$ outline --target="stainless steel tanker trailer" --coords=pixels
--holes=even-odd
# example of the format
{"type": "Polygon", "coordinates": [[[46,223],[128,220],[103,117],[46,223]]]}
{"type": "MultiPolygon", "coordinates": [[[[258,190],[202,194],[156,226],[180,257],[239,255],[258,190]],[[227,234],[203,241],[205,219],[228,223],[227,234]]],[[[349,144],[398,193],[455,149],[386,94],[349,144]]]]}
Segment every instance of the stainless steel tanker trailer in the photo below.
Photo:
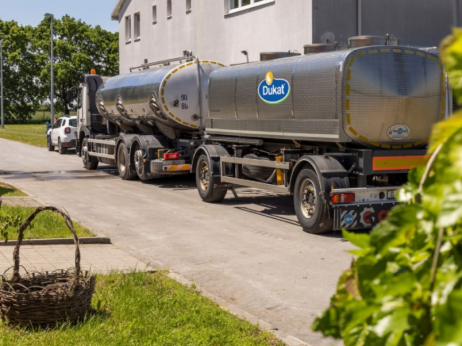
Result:
{"type": "Polygon", "coordinates": [[[255,187],[293,196],[295,211],[302,228],[309,233],[322,233],[342,229],[367,229],[384,219],[396,201],[394,194],[397,188],[405,182],[409,169],[426,164],[425,150],[433,124],[445,118],[451,111],[444,68],[438,56],[426,50],[385,44],[319,53],[227,67],[214,62],[195,60],[175,65],[118,76],[107,80],[92,94],[98,113],[91,116],[105,119],[104,131],[82,131],[79,136],[81,151],[85,167],[94,169],[97,161],[117,164],[122,178],[128,179],[138,175],[142,180],[183,172],[195,173],[199,196],[206,202],[220,202],[234,185],[255,187]]]}

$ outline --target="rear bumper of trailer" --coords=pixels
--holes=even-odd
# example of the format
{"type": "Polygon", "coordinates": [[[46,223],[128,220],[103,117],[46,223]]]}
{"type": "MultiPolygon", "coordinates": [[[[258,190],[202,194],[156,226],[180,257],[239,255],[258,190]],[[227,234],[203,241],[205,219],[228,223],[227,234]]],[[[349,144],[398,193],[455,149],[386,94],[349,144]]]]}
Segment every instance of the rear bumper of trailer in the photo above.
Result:
{"type": "Polygon", "coordinates": [[[399,203],[395,200],[389,200],[391,201],[375,202],[368,202],[345,204],[333,205],[334,226],[333,230],[340,230],[344,228],[348,230],[352,230],[371,229],[380,222],[386,219],[387,216],[392,207],[399,203]]]}

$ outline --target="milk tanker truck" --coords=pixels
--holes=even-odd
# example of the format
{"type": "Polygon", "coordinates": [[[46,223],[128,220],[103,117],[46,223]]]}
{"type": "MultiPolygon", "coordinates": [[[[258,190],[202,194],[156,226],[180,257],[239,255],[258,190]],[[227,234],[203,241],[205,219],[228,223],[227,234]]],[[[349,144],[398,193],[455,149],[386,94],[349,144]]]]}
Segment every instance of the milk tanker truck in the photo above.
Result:
{"type": "Polygon", "coordinates": [[[427,164],[426,147],[433,124],[447,117],[451,108],[444,66],[437,55],[429,50],[393,45],[387,40],[378,45],[364,45],[360,36],[346,50],[333,50],[332,45],[304,47],[309,54],[227,67],[215,61],[201,60],[187,53],[182,57],[140,66],[140,71],[121,75],[104,80],[95,74],[81,77],[78,146],[85,169],[96,169],[98,162],[117,165],[122,180],[137,178],[145,180],[178,174],[195,173],[198,192],[204,202],[220,202],[235,185],[258,188],[292,196],[297,217],[305,232],[319,234],[344,228],[353,230],[370,228],[383,219],[397,202],[394,195],[397,188],[406,182],[408,169],[427,164]],[[309,51],[326,51],[313,54],[309,51]]]}

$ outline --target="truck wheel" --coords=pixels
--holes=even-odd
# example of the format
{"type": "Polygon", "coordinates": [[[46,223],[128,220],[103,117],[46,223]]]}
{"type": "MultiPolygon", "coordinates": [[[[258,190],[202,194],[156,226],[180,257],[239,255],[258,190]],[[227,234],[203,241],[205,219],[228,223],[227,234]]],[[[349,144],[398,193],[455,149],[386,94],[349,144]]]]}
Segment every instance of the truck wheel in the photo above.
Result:
{"type": "Polygon", "coordinates": [[[66,154],[67,150],[67,148],[62,146],[61,140],[59,138],[58,141],[58,146],[59,154],[64,155],[62,154],[66,154]]]}
{"type": "Polygon", "coordinates": [[[53,151],[55,150],[55,146],[52,145],[51,138],[50,136],[47,136],[47,145],[48,151],[53,151]]]}
{"type": "Polygon", "coordinates": [[[142,150],[137,148],[137,149],[134,154],[134,163],[136,172],[140,180],[144,181],[151,180],[151,179],[146,173],[145,167],[144,163],[142,150]]]}
{"type": "Polygon", "coordinates": [[[198,191],[200,196],[204,202],[213,203],[221,202],[226,196],[227,190],[217,190],[212,186],[216,183],[214,178],[210,174],[210,163],[208,157],[205,155],[201,155],[198,160],[196,168],[196,183],[198,191]]]}
{"type": "Polygon", "coordinates": [[[326,199],[320,195],[321,190],[319,180],[317,175],[312,169],[303,169],[297,177],[294,192],[294,204],[295,210],[298,220],[305,231],[312,234],[322,234],[332,231],[333,222],[329,215],[329,209],[330,207],[326,199]]]}
{"type": "Polygon", "coordinates": [[[88,170],[96,170],[98,166],[98,162],[96,158],[92,157],[88,154],[88,140],[89,139],[85,138],[83,140],[81,152],[82,152],[82,155],[81,155],[84,168],[88,170]]]}
{"type": "Polygon", "coordinates": [[[121,143],[118,149],[117,156],[117,162],[118,170],[119,174],[123,181],[124,180],[133,180],[135,177],[135,175],[131,174],[129,169],[130,157],[127,149],[125,143],[121,143]]]}

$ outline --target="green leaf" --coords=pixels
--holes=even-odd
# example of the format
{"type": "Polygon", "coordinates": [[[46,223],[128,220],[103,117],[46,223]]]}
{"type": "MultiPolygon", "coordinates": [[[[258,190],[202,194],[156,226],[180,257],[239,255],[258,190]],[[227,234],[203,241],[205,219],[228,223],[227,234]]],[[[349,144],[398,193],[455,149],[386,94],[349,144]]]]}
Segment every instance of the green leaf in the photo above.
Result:
{"type": "Polygon", "coordinates": [[[410,326],[409,325],[408,320],[410,313],[409,308],[403,307],[395,310],[390,314],[385,315],[385,316],[378,320],[377,324],[373,327],[373,331],[380,337],[384,337],[394,331],[403,331],[407,330],[410,326]]]}
{"type": "Polygon", "coordinates": [[[367,234],[349,232],[345,229],[343,229],[342,232],[342,236],[353,244],[363,249],[369,247],[370,243],[370,236],[367,234]]]}
{"type": "Polygon", "coordinates": [[[459,289],[451,292],[449,295],[446,303],[438,307],[435,316],[434,322],[437,341],[437,345],[462,345],[462,320],[461,316],[462,308],[462,291],[459,289]]]}

